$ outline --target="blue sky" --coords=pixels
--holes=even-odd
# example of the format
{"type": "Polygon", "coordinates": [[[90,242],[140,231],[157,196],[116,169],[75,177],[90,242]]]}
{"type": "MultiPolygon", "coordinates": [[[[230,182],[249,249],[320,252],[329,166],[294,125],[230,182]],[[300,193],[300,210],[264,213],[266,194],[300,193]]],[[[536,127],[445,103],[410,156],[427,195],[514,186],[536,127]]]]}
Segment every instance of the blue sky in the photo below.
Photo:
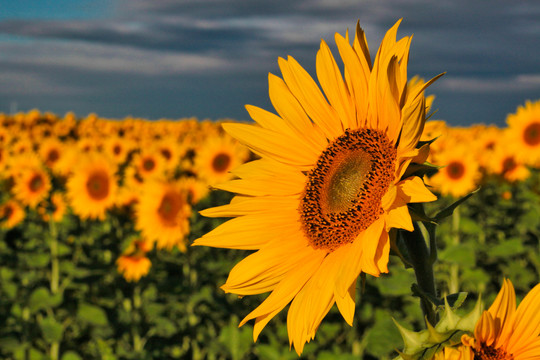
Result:
{"type": "Polygon", "coordinates": [[[428,89],[435,95],[436,118],[445,120],[454,125],[466,125],[483,122],[503,125],[507,114],[528,99],[540,99],[540,2],[535,0],[445,1],[417,0],[279,0],[273,1],[251,0],[20,0],[0,2],[0,112],[25,111],[36,108],[61,114],[71,110],[81,117],[92,112],[107,118],[122,118],[128,115],[152,119],[188,117],[249,119],[243,105],[250,104],[269,109],[267,72],[278,74],[277,58],[292,55],[314,76],[315,56],[322,37],[333,47],[333,34],[354,28],[358,19],[365,31],[373,55],[385,31],[400,18],[404,18],[397,37],[414,34],[409,63],[409,76],[417,74],[427,79],[446,71],[446,75],[428,89]]]}

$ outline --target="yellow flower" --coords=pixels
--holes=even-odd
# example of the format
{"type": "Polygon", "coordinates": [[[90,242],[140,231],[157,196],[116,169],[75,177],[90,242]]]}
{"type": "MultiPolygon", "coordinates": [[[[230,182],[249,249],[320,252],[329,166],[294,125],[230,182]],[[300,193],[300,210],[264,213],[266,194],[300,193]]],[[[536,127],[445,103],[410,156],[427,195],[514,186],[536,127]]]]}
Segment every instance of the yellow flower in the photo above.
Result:
{"type": "Polygon", "coordinates": [[[21,170],[14,179],[15,183],[12,190],[14,195],[21,203],[30,207],[35,208],[48,194],[51,187],[50,177],[44,169],[40,166],[31,166],[33,167],[28,167],[21,170]]]}
{"type": "Polygon", "coordinates": [[[56,138],[50,138],[43,141],[40,145],[38,152],[44,164],[54,172],[57,172],[58,164],[61,163],[61,159],[65,152],[64,147],[61,141],[56,138]]]}
{"type": "Polygon", "coordinates": [[[232,178],[230,171],[238,166],[247,160],[249,153],[247,149],[236,141],[227,136],[219,135],[214,135],[207,138],[195,151],[194,170],[198,177],[210,185],[223,182],[232,178]]]}
{"type": "Polygon", "coordinates": [[[16,201],[12,199],[13,200],[9,200],[0,206],[0,227],[10,229],[16,226],[24,220],[25,216],[25,212],[22,206],[16,201]]]}
{"type": "Polygon", "coordinates": [[[140,175],[143,180],[148,178],[161,176],[163,173],[165,164],[163,159],[158,152],[153,149],[141,149],[140,153],[136,154],[133,159],[132,163],[136,170],[138,175],[140,175]]]}
{"type": "Polygon", "coordinates": [[[476,188],[481,175],[478,164],[473,154],[459,141],[447,139],[444,150],[437,153],[436,160],[437,164],[443,166],[437,173],[427,180],[427,183],[432,186],[443,195],[450,195],[455,197],[459,197],[467,194],[476,188]]]}
{"type": "Polygon", "coordinates": [[[117,268],[119,273],[122,273],[126,281],[139,281],[141,277],[147,275],[151,266],[151,262],[148,258],[143,255],[121,255],[117,260],[117,268]]]}
{"type": "Polygon", "coordinates": [[[386,33],[372,66],[363,30],[358,25],[352,47],[346,37],[336,34],[337,46],[345,67],[345,80],[326,42],[322,41],[316,62],[317,75],[323,91],[300,65],[291,57],[278,61],[284,79],[269,74],[269,96],[279,116],[254,106],[247,106],[247,110],[258,125],[224,123],[224,129],[261,157],[232,171],[238,178],[215,187],[238,194],[230,204],[202,211],[202,215],[216,217],[236,217],[196,241],[194,245],[259,250],[235,266],[223,288],[227,292],[248,295],[273,291],[262,304],[243,319],[242,324],[255,318],[254,335],[255,340],[266,324],[290,302],[287,324],[290,341],[300,355],[306,342],[314,338],[317,328],[335,302],[347,323],[352,324],[354,315],[356,281],[361,272],[376,276],[387,271],[390,246],[389,230],[393,228],[414,230],[407,203],[432,201],[436,199],[418,176],[404,176],[411,162],[423,163],[429,152],[428,146],[416,149],[425,123],[426,102],[423,91],[430,84],[417,79],[412,86],[407,86],[407,64],[411,37],[395,41],[399,21],[386,33]]]}
{"type": "Polygon", "coordinates": [[[525,297],[516,309],[516,301],[514,289],[512,283],[506,279],[499,293],[490,308],[483,312],[475,327],[474,336],[463,335],[462,340],[463,345],[469,346],[474,353],[474,359],[480,360],[485,359],[517,360],[534,359],[540,359],[540,284],[536,285],[525,297]]]}
{"type": "Polygon", "coordinates": [[[107,209],[114,205],[117,188],[116,166],[108,162],[108,158],[102,155],[95,154],[79,160],[79,165],[75,168],[66,185],[67,189],[67,195],[74,213],[83,219],[87,218],[104,220],[107,209]]]}
{"type": "Polygon", "coordinates": [[[526,101],[525,106],[519,106],[515,114],[509,114],[507,118],[508,130],[510,136],[511,144],[519,150],[518,155],[520,160],[524,161],[527,165],[540,166],[540,99],[534,102],[526,101]]]}
{"type": "Polygon", "coordinates": [[[191,208],[188,203],[187,198],[187,190],[181,181],[177,182],[167,182],[155,180],[151,180],[144,183],[141,196],[136,206],[136,228],[141,231],[142,236],[149,240],[156,241],[156,246],[158,249],[165,248],[170,250],[176,245],[181,251],[185,251],[185,237],[189,230],[189,218],[191,215],[191,208]]]}

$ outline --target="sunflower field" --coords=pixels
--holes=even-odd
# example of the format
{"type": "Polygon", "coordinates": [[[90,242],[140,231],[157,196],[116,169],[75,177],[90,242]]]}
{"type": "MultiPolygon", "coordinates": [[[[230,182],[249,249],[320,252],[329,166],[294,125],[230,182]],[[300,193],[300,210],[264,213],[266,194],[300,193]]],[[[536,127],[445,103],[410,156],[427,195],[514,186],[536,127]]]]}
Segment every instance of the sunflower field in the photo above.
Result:
{"type": "MultiPolygon", "coordinates": [[[[253,324],[238,327],[239,322],[265,298],[260,295],[239,298],[220,289],[230,269],[251,251],[189,246],[194,242],[226,219],[202,217],[198,211],[230,202],[231,194],[211,187],[232,177],[236,166],[257,157],[222,131],[221,123],[191,119],[148,121],[140,119],[107,120],[93,114],[81,119],[70,113],[63,117],[35,111],[0,116],[1,235],[0,248],[0,357],[8,359],[276,359],[298,358],[289,348],[284,316],[278,315],[253,343],[253,324]]],[[[433,213],[474,190],[479,189],[438,226],[441,247],[436,265],[437,287],[442,294],[470,292],[492,301],[503,277],[511,278],[519,297],[524,295],[540,277],[540,213],[539,134],[540,102],[529,102],[508,117],[508,127],[477,125],[465,128],[450,127],[442,121],[428,121],[422,137],[433,140],[429,163],[446,165],[424,179],[440,197],[426,210],[433,213]]],[[[389,273],[376,279],[368,276],[357,291],[358,307],[353,328],[345,324],[333,307],[318,330],[315,340],[306,345],[302,355],[305,359],[390,359],[402,345],[401,336],[392,319],[409,328],[418,327],[423,318],[416,299],[409,296],[415,275],[391,256],[389,273]]],[[[466,303],[472,309],[474,295],[466,303]]]]}

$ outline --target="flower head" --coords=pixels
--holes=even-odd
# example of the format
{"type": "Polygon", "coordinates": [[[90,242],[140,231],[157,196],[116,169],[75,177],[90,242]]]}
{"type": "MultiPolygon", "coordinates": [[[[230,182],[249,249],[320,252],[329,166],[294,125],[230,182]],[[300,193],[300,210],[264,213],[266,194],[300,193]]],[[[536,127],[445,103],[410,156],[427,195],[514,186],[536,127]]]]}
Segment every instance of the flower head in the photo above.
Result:
{"type": "Polygon", "coordinates": [[[427,146],[419,148],[418,142],[423,130],[427,108],[424,90],[429,84],[417,79],[414,83],[407,85],[407,65],[411,37],[395,41],[399,20],[386,34],[372,64],[363,30],[357,25],[353,46],[345,36],[336,34],[335,39],[345,67],[343,76],[326,42],[322,41],[316,60],[317,76],[323,91],[293,57],[278,60],[283,78],[269,74],[269,96],[278,115],[253,106],[246,106],[256,125],[227,123],[223,129],[262,158],[241,166],[231,172],[238,177],[215,187],[239,194],[228,205],[205,210],[202,215],[216,217],[236,217],[196,241],[195,245],[258,250],[238,264],[231,272],[223,290],[243,295],[272,292],[261,305],[244,318],[241,324],[255,318],[254,336],[255,340],[265,325],[290,302],[287,323],[290,342],[300,355],[306,342],[314,338],[317,328],[335,302],[347,323],[352,324],[355,306],[356,281],[361,272],[377,276],[387,271],[391,228],[413,229],[407,203],[432,201],[437,199],[425,186],[421,178],[407,172],[411,163],[424,163],[429,151],[427,146]]]}

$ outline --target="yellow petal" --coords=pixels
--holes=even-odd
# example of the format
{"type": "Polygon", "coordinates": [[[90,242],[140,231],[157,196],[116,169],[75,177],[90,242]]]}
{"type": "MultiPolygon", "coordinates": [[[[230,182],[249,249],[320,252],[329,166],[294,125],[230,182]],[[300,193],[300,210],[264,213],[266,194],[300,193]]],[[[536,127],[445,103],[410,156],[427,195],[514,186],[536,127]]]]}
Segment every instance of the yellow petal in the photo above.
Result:
{"type": "Polygon", "coordinates": [[[241,261],[230,271],[229,276],[226,282],[222,287],[224,291],[242,295],[249,295],[258,294],[271,291],[283,278],[292,269],[300,265],[308,259],[313,253],[313,249],[304,242],[298,241],[293,241],[296,239],[291,239],[287,242],[279,241],[278,246],[271,244],[248,256],[241,261]]]}
{"type": "Polygon", "coordinates": [[[437,200],[437,198],[426,186],[421,178],[417,176],[415,176],[406,179],[397,184],[398,190],[398,196],[405,200],[406,203],[428,202],[437,200]]]}
{"type": "Polygon", "coordinates": [[[288,56],[288,61],[281,58],[278,61],[284,79],[292,94],[297,98],[301,105],[313,122],[319,126],[328,139],[332,140],[343,133],[343,128],[336,112],[328,103],[324,96],[315,82],[311,77],[294,58],[288,56]]]}
{"type": "Polygon", "coordinates": [[[404,229],[408,231],[413,231],[414,229],[412,221],[407,205],[406,201],[400,201],[398,198],[392,207],[388,211],[386,222],[386,230],[388,231],[392,228],[404,229]]]}
{"type": "Polygon", "coordinates": [[[352,327],[353,324],[355,309],[356,281],[354,281],[349,288],[349,292],[348,290],[343,297],[338,295],[337,292],[334,292],[334,296],[339,310],[346,322],[352,327]]]}
{"type": "Polygon", "coordinates": [[[356,106],[356,126],[364,127],[367,115],[368,103],[368,82],[370,74],[369,69],[362,65],[361,62],[356,53],[346,40],[341,35],[336,34],[335,39],[342,59],[344,63],[350,79],[356,106]]]}
{"type": "Polygon", "coordinates": [[[356,123],[356,119],[354,103],[343,80],[343,78],[334,58],[327,44],[323,41],[321,41],[320,49],[317,54],[316,59],[316,70],[318,79],[325,94],[333,108],[336,110],[344,128],[353,128],[356,123]]]}
{"type": "Polygon", "coordinates": [[[232,199],[230,204],[215,207],[202,210],[200,214],[206,217],[233,217],[258,213],[264,213],[273,212],[277,209],[282,209],[293,210],[298,208],[298,200],[296,197],[278,196],[259,196],[255,197],[247,196],[237,196],[232,199]]]}
{"type": "Polygon", "coordinates": [[[278,113],[285,121],[288,126],[294,130],[296,137],[302,140],[306,146],[311,148],[311,150],[317,154],[326,146],[326,139],[322,133],[315,128],[303,108],[282,79],[272,74],[269,74],[269,93],[271,102],[278,113]]]}
{"type": "Polygon", "coordinates": [[[297,166],[303,169],[310,169],[316,162],[320,154],[313,152],[311,147],[307,146],[300,138],[289,136],[283,133],[251,125],[241,124],[225,123],[222,125],[226,132],[256,153],[262,156],[267,156],[276,160],[290,165],[297,166]]]}
{"type": "Polygon", "coordinates": [[[283,237],[287,238],[297,236],[295,237],[304,238],[298,224],[290,221],[293,216],[297,216],[295,212],[281,211],[271,216],[265,213],[248,215],[232,219],[219,226],[202,237],[194,241],[193,246],[208,246],[222,248],[226,248],[250,250],[255,250],[260,248],[272,240],[279,237],[283,237]]]}
{"type": "Polygon", "coordinates": [[[535,341],[540,335],[540,284],[537,284],[525,297],[519,305],[514,315],[514,324],[512,333],[506,347],[509,352],[513,352],[535,341]]]}

